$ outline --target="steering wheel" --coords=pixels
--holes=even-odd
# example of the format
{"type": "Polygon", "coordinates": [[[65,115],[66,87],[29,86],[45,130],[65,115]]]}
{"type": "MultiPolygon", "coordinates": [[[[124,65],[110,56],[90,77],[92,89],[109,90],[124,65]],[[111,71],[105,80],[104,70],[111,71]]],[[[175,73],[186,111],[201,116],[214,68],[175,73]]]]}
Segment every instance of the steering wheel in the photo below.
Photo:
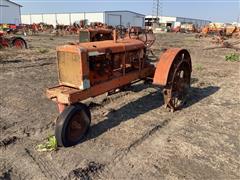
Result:
{"type": "Polygon", "coordinates": [[[124,38],[126,33],[126,28],[122,25],[117,25],[116,27],[116,31],[118,35],[120,38],[124,38]]]}

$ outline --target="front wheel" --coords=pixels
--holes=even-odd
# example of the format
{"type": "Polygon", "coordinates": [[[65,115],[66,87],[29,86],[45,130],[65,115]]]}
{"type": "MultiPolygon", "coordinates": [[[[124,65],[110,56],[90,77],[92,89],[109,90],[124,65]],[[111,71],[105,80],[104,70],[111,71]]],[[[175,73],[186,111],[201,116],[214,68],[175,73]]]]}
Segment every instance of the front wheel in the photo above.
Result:
{"type": "Polygon", "coordinates": [[[59,116],[56,122],[55,135],[56,138],[58,143],[58,146],[62,146],[67,147],[73,146],[81,142],[85,136],[89,128],[91,121],[91,116],[89,108],[84,104],[82,104],[78,103],[78,104],[71,105],[65,108],[64,110],[59,116]]]}

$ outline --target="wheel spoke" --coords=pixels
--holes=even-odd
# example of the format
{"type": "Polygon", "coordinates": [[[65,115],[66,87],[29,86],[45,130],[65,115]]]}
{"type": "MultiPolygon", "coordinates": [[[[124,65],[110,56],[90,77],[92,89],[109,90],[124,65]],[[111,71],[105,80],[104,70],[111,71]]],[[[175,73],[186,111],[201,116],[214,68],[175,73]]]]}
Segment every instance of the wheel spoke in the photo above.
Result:
{"type": "MultiPolygon", "coordinates": [[[[169,106],[175,110],[180,108],[185,102],[187,94],[188,89],[190,86],[190,73],[191,73],[189,68],[186,64],[179,62],[181,63],[176,66],[175,72],[173,75],[173,79],[171,89],[171,93],[168,94],[168,96],[172,96],[170,98],[169,106]]],[[[183,53],[181,56],[182,60],[184,60],[185,56],[183,53]]]]}

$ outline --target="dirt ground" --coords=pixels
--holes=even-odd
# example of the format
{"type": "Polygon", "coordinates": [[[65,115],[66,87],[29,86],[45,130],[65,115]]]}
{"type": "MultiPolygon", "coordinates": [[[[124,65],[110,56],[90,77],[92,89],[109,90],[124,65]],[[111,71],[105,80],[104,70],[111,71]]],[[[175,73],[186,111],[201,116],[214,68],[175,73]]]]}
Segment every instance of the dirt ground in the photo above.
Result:
{"type": "Polygon", "coordinates": [[[216,45],[210,43],[210,39],[195,39],[193,34],[179,34],[171,33],[157,35],[157,41],[154,47],[154,51],[157,55],[162,48],[177,47],[183,47],[188,49],[191,53],[193,65],[192,83],[187,105],[183,110],[172,113],[163,108],[163,98],[159,89],[149,84],[138,83],[127,90],[111,96],[104,95],[90,100],[91,104],[92,122],[90,130],[84,141],[75,147],[67,148],[60,148],[54,152],[47,152],[41,153],[36,150],[36,146],[44,141],[48,136],[54,134],[54,121],[58,115],[56,105],[45,97],[46,88],[58,84],[55,46],[75,41],[78,37],[70,36],[62,37],[38,36],[28,37],[29,50],[22,50],[6,49],[0,51],[0,156],[0,179],[134,179],[220,179],[225,180],[240,179],[240,77],[240,62],[225,62],[225,56],[236,51],[229,49],[202,50],[204,48],[216,45]]]}

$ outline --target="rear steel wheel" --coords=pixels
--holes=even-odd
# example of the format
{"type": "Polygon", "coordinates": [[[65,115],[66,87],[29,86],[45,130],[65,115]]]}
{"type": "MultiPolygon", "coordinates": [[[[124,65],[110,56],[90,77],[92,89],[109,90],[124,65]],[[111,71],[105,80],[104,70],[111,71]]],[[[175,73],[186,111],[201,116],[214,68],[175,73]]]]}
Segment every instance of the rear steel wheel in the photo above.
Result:
{"type": "Polygon", "coordinates": [[[181,107],[185,104],[190,86],[191,73],[191,69],[185,58],[185,54],[182,54],[178,55],[177,59],[173,65],[172,66],[169,74],[167,86],[164,88],[163,93],[164,97],[165,105],[168,109],[169,107],[171,111],[174,111],[183,108],[181,107]]]}
{"type": "Polygon", "coordinates": [[[19,38],[17,38],[13,40],[12,45],[14,47],[18,49],[20,49],[27,48],[27,44],[26,43],[23,39],[19,38]]]}
{"type": "Polygon", "coordinates": [[[1,38],[0,36],[0,48],[9,48],[10,47],[10,43],[8,39],[4,38],[1,38]]]}
{"type": "Polygon", "coordinates": [[[55,135],[56,138],[59,146],[69,147],[78,144],[85,136],[89,128],[91,121],[91,116],[89,108],[86,105],[78,103],[80,104],[69,105],[71,106],[66,107],[62,113],[59,116],[56,122],[55,135]]]}

